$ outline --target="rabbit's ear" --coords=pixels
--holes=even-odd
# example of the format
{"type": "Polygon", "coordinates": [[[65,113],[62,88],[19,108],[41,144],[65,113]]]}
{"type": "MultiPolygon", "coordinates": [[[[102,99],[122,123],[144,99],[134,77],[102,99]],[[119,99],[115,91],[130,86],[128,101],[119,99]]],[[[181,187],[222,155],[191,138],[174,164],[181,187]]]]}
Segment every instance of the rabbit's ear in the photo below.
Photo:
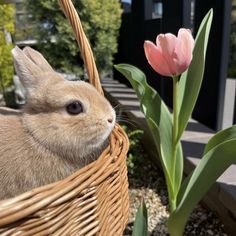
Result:
{"type": "Polygon", "coordinates": [[[16,46],[11,50],[14,60],[15,69],[19,78],[28,93],[29,91],[35,88],[36,88],[38,83],[40,83],[40,80],[38,80],[38,74],[42,73],[42,70],[33,62],[26,56],[20,48],[16,46]]]}
{"type": "Polygon", "coordinates": [[[41,69],[46,72],[52,72],[53,70],[49,63],[47,61],[43,56],[42,54],[35,50],[29,47],[25,47],[23,50],[23,53],[29,58],[41,69]]]}

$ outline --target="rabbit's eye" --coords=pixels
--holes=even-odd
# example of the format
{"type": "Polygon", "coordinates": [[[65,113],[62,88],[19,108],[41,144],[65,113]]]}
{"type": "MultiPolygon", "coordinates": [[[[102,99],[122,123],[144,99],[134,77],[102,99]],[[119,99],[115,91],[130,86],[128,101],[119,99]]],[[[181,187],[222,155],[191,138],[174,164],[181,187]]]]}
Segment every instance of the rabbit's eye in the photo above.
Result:
{"type": "Polygon", "coordinates": [[[75,101],[73,102],[68,105],[67,105],[66,109],[69,114],[73,115],[77,115],[83,112],[83,108],[82,104],[78,101],[75,101]]]}

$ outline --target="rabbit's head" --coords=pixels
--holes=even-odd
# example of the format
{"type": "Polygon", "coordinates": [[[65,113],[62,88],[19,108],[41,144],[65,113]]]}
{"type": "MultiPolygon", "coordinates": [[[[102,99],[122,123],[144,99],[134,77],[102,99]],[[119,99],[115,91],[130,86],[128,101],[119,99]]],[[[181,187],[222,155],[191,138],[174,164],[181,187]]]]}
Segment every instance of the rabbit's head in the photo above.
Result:
{"type": "Polygon", "coordinates": [[[66,81],[61,74],[55,72],[42,55],[38,52],[28,47],[22,50],[16,47],[12,51],[16,71],[26,91],[27,101],[23,109],[22,120],[24,127],[34,139],[39,146],[42,146],[53,153],[66,158],[84,158],[99,149],[107,139],[113,128],[115,123],[115,112],[107,100],[97,92],[97,90],[91,85],[82,81],[66,81]]]}

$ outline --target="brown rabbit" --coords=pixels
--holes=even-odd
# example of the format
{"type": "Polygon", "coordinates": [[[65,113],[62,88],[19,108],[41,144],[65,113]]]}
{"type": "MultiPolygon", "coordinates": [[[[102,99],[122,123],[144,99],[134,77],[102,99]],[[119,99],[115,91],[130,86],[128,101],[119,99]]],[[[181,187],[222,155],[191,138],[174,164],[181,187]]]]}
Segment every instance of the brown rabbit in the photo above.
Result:
{"type": "Polygon", "coordinates": [[[26,90],[27,102],[24,108],[19,112],[7,109],[0,109],[0,199],[10,198],[36,187],[43,185],[62,179],[92,161],[96,159],[107,144],[108,137],[114,127],[115,121],[115,112],[107,100],[97,92],[93,86],[87,83],[80,81],[67,81],[58,73],[56,73],[40,53],[26,46],[23,51],[16,46],[12,51],[14,59],[16,71],[20,79],[26,90]]]}

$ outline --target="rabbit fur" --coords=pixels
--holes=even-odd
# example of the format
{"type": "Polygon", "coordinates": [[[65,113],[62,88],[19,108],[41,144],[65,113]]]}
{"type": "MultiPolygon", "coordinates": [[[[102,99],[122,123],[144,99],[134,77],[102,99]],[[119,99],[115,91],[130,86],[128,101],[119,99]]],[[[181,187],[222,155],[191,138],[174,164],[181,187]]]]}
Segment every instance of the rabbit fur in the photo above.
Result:
{"type": "Polygon", "coordinates": [[[82,81],[66,81],[61,74],[55,72],[42,55],[28,46],[22,50],[16,47],[12,51],[16,71],[26,91],[27,102],[23,109],[19,111],[5,108],[0,108],[0,199],[10,198],[37,187],[63,179],[82,167],[96,159],[101,153],[108,143],[108,138],[115,124],[115,112],[107,100],[101,95],[97,91],[92,85],[82,81]],[[79,114],[70,114],[67,109],[69,104],[76,102],[80,103],[82,110],[79,114]]]}

